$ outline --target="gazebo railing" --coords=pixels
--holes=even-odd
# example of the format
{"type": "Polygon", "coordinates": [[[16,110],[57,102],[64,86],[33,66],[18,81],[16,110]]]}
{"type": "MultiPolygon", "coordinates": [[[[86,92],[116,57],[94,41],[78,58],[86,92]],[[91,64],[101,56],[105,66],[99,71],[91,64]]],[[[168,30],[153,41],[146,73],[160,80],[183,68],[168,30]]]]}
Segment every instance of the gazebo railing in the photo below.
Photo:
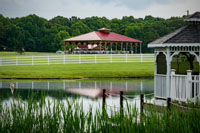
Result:
{"type": "Polygon", "coordinates": [[[166,75],[162,74],[156,74],[154,78],[155,82],[154,88],[155,86],[155,93],[154,91],[155,97],[160,98],[167,98],[167,94],[166,81],[166,75]]]}
{"type": "Polygon", "coordinates": [[[182,101],[186,102],[187,98],[186,94],[187,92],[188,85],[187,84],[187,75],[171,75],[171,97],[173,100],[182,101]]]}
{"type": "Polygon", "coordinates": [[[181,75],[175,74],[175,71],[172,71],[171,74],[171,98],[174,100],[181,102],[187,102],[189,101],[194,102],[198,99],[200,98],[200,82],[199,75],[191,75],[191,71],[189,70],[187,73],[187,75],[181,75]]]}
{"type": "Polygon", "coordinates": [[[196,98],[200,99],[200,82],[199,75],[192,75],[192,80],[190,82],[190,87],[191,91],[190,96],[190,100],[194,102],[195,101],[198,99],[196,98]]]}

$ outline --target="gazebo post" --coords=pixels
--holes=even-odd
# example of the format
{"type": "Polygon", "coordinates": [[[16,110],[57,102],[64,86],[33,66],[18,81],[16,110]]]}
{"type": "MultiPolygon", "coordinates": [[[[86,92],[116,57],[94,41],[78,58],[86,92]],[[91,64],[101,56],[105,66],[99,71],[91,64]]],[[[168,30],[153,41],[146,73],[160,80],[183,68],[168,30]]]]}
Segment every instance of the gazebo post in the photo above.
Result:
{"type": "Polygon", "coordinates": [[[110,50],[112,53],[112,42],[110,42],[111,47],[110,50]]]}
{"type": "Polygon", "coordinates": [[[166,82],[166,89],[167,89],[166,93],[167,97],[171,96],[169,95],[170,89],[170,80],[171,66],[170,55],[170,51],[168,47],[166,50],[167,54],[166,52],[166,61],[167,69],[166,82]]]}

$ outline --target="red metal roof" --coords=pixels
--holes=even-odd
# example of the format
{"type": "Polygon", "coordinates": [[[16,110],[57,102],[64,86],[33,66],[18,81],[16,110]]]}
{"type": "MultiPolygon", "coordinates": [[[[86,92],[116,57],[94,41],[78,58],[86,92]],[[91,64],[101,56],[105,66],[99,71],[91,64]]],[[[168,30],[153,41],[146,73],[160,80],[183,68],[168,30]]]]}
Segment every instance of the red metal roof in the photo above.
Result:
{"type": "Polygon", "coordinates": [[[120,42],[133,42],[137,43],[138,42],[142,42],[142,41],[122,35],[112,32],[106,33],[97,31],[93,31],[95,32],[92,32],[81,35],[80,35],[69,39],[63,40],[67,42],[82,41],[105,41],[120,42]]]}

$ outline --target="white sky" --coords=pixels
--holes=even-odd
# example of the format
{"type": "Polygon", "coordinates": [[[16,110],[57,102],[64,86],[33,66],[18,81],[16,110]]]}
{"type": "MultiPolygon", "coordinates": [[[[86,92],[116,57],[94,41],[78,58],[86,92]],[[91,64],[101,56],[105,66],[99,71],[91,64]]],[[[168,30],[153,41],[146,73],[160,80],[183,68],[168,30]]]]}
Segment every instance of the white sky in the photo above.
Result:
{"type": "Polygon", "coordinates": [[[200,0],[0,0],[0,14],[2,14],[6,17],[19,17],[26,16],[30,14],[35,14],[46,19],[50,19],[56,16],[62,16],[67,17],[76,16],[82,18],[94,16],[98,16],[100,17],[104,16],[110,19],[115,18],[120,18],[124,16],[134,16],[135,18],[142,17],[146,15],[151,15],[155,17],[159,17],[168,18],[172,16],[179,16],[186,15],[186,10],[189,10],[191,14],[197,11],[200,11],[200,0]]]}

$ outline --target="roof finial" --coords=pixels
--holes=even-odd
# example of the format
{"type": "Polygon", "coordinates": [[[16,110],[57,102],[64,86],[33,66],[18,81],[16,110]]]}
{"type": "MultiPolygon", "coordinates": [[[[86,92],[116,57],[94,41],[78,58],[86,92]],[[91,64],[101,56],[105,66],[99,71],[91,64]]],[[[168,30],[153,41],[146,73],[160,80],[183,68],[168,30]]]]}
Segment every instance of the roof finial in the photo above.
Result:
{"type": "Polygon", "coordinates": [[[104,28],[102,28],[100,29],[97,30],[104,33],[109,33],[110,31],[110,29],[104,28]]]}

